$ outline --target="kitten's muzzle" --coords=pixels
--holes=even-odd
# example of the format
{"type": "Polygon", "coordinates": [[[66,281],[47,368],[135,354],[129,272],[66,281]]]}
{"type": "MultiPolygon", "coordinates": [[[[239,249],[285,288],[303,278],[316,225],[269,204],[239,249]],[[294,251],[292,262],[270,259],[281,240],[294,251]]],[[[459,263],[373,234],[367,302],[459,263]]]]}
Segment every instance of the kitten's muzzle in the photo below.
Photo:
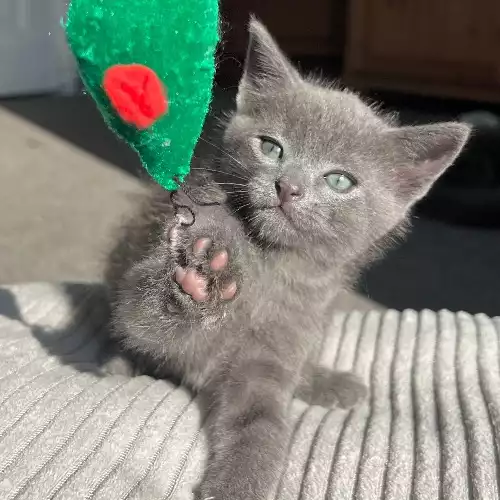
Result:
{"type": "Polygon", "coordinates": [[[282,206],[286,203],[294,202],[302,198],[304,194],[304,190],[302,186],[298,183],[292,181],[286,178],[282,177],[275,182],[275,187],[279,202],[279,205],[282,206]]]}

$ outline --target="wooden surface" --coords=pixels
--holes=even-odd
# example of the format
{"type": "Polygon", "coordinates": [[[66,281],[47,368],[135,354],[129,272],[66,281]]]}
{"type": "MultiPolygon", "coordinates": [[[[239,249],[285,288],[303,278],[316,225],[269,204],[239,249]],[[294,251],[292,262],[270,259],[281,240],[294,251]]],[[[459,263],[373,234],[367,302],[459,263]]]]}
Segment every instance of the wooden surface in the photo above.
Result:
{"type": "Polygon", "coordinates": [[[252,13],[260,19],[268,28],[286,54],[300,61],[302,67],[307,70],[320,68],[329,72],[334,68],[335,77],[339,74],[339,63],[344,51],[345,41],[346,13],[347,0],[268,0],[221,0],[223,41],[220,53],[217,75],[217,83],[224,88],[235,87],[240,77],[248,40],[247,24],[252,13]]]}
{"type": "Polygon", "coordinates": [[[341,55],[344,47],[345,33],[346,0],[340,0],[228,0],[222,0],[221,7],[224,21],[225,41],[226,49],[233,54],[244,55],[246,47],[246,25],[251,14],[257,15],[277,39],[285,52],[293,56],[312,55],[341,55]]]}
{"type": "Polygon", "coordinates": [[[345,63],[345,81],[366,87],[405,90],[455,97],[500,100],[500,1],[492,0],[380,0],[374,3],[370,0],[350,0],[345,63]]]}

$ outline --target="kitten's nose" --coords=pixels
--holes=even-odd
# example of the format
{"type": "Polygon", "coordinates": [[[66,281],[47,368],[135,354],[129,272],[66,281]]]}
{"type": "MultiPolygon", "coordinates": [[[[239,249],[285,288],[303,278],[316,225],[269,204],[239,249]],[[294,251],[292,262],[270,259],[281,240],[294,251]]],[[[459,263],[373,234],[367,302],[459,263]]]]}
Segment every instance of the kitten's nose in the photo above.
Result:
{"type": "Polygon", "coordinates": [[[297,184],[293,183],[286,179],[281,179],[277,180],[275,184],[277,194],[281,204],[288,202],[296,201],[303,196],[303,190],[301,186],[297,184]]]}

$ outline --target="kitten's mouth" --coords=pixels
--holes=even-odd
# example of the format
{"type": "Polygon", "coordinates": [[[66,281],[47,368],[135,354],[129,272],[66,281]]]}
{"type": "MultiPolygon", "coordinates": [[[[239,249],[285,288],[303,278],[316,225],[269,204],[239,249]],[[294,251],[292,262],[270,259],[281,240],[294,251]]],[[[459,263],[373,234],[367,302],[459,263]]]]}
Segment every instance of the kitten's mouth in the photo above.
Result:
{"type": "Polygon", "coordinates": [[[292,228],[296,230],[298,229],[295,225],[293,220],[289,212],[283,205],[279,204],[275,205],[272,205],[264,208],[263,210],[269,213],[270,212],[277,214],[277,216],[281,219],[285,219],[290,226],[292,226],[292,228]]]}
{"type": "Polygon", "coordinates": [[[287,218],[288,220],[289,218],[289,217],[287,213],[284,209],[282,205],[276,204],[278,205],[273,205],[265,206],[261,208],[263,211],[270,212],[275,212],[281,214],[287,218]]]}
{"type": "Polygon", "coordinates": [[[246,215],[245,219],[252,233],[259,239],[269,244],[281,247],[296,246],[302,239],[302,231],[300,225],[300,220],[295,220],[292,207],[283,207],[277,204],[263,203],[259,205],[256,204],[246,215]]]}
{"type": "Polygon", "coordinates": [[[292,223],[292,221],[288,213],[282,205],[280,205],[276,207],[276,210],[281,214],[291,223],[292,223]]]}

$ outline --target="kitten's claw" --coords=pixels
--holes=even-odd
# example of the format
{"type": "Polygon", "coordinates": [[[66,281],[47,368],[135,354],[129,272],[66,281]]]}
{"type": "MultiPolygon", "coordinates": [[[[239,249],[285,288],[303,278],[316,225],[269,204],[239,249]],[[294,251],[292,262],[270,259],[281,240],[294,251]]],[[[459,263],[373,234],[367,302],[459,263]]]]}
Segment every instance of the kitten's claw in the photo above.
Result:
{"type": "Polygon", "coordinates": [[[204,302],[214,300],[230,301],[235,297],[238,289],[236,281],[232,279],[228,271],[229,263],[229,255],[228,251],[224,249],[213,252],[213,243],[211,239],[203,237],[196,240],[192,246],[192,255],[186,254],[187,267],[177,266],[175,273],[174,279],[184,293],[188,294],[195,302],[204,302]]]}

